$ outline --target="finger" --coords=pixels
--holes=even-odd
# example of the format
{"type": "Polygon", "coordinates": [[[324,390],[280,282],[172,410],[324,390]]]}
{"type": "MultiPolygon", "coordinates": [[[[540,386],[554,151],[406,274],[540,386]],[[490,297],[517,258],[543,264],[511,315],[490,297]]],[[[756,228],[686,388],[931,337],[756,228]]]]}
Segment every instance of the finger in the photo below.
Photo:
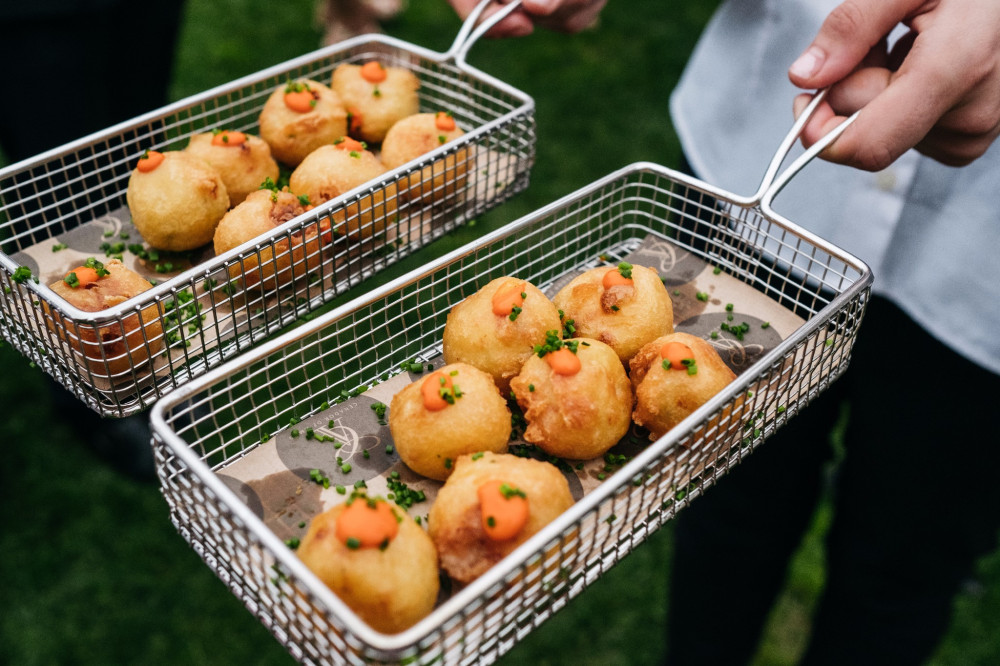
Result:
{"type": "MultiPolygon", "coordinates": [[[[836,114],[828,102],[824,101],[818,105],[800,133],[800,140],[807,149],[818,141],[830,130],[836,127],[844,118],[836,114]]],[[[794,117],[797,119],[813,99],[813,94],[803,94],[797,95],[793,102],[794,117]]],[[[819,155],[824,159],[829,159],[830,146],[819,155]]]]}
{"type": "Polygon", "coordinates": [[[887,39],[883,39],[871,49],[870,49],[859,65],[859,67],[887,67],[889,58],[888,45],[887,39]]]}
{"type": "MultiPolygon", "coordinates": [[[[590,27],[596,23],[602,10],[606,4],[606,0],[565,0],[561,2],[557,1],[551,6],[555,8],[549,15],[537,17],[537,23],[550,29],[562,32],[573,33],[579,32],[590,27]]],[[[526,2],[525,8],[529,13],[533,11],[526,2]]]]}
{"type": "Polygon", "coordinates": [[[796,121],[812,99],[814,95],[807,93],[801,93],[794,98],[793,103],[793,114],[796,121]]]}
{"type": "Polygon", "coordinates": [[[826,101],[839,115],[846,116],[850,115],[867,105],[887,88],[891,78],[891,73],[886,67],[873,67],[860,68],[829,88],[826,101]]]}
{"type": "Polygon", "coordinates": [[[953,132],[960,135],[977,136],[996,136],[1000,122],[1000,86],[994,85],[981,87],[953,107],[939,119],[933,129],[953,132]]]}
{"type": "Polygon", "coordinates": [[[916,146],[916,150],[948,166],[963,166],[979,159],[1000,135],[1000,93],[994,85],[987,88],[987,99],[980,99],[974,104],[961,104],[944,115],[941,119],[916,146]]]}
{"type": "MultiPolygon", "coordinates": [[[[811,146],[818,141],[830,130],[845,118],[838,116],[828,102],[824,101],[818,105],[800,133],[800,139],[806,148],[811,146]]],[[[801,94],[796,97],[793,103],[794,115],[797,120],[813,98],[812,94],[801,94]]]]}
{"type": "MultiPolygon", "coordinates": [[[[534,21],[523,13],[519,11],[515,11],[503,19],[487,32],[486,36],[491,38],[522,37],[532,34],[534,30],[534,21]]],[[[489,15],[484,12],[484,15],[489,15]]]]}
{"type": "MultiPolygon", "coordinates": [[[[530,35],[536,25],[565,32],[577,32],[593,21],[586,16],[590,11],[589,5],[594,4],[594,0],[523,0],[521,8],[516,10],[500,22],[486,34],[490,37],[516,37],[530,35]],[[587,22],[583,25],[578,25],[583,21],[587,22]]],[[[506,0],[489,6],[483,13],[483,19],[501,10],[506,0]]],[[[604,0],[600,0],[598,10],[604,4],[604,0]]]]}
{"type": "Polygon", "coordinates": [[[526,12],[534,16],[540,17],[549,16],[562,8],[566,3],[562,0],[523,0],[522,6],[526,12]]]}
{"type": "Polygon", "coordinates": [[[845,77],[868,55],[869,51],[923,0],[845,0],[828,15],[813,41],[789,69],[789,77],[793,84],[802,88],[824,88],[845,77]]]}
{"type": "MultiPolygon", "coordinates": [[[[883,169],[912,146],[944,164],[964,165],[982,155],[1000,133],[1000,70],[996,54],[1000,43],[995,26],[1000,25],[1000,4],[988,3],[975,5],[981,12],[974,17],[968,16],[969,5],[959,0],[949,3],[925,3],[922,11],[905,12],[907,0],[886,0],[885,4],[901,14],[911,31],[896,43],[887,60],[888,80],[879,70],[848,76],[830,88],[829,112],[809,123],[803,134],[803,143],[815,142],[840,116],[863,106],[860,116],[822,156],[827,159],[869,170],[883,169]]],[[[875,0],[850,0],[840,7],[864,7],[875,0]]],[[[822,28],[816,42],[821,42],[822,28]]]]}
{"type": "Polygon", "coordinates": [[[922,141],[916,145],[916,149],[923,154],[949,166],[964,166],[981,157],[1000,134],[1000,121],[986,132],[972,133],[957,131],[936,127],[929,132],[922,141]]]}
{"type": "MultiPolygon", "coordinates": [[[[814,110],[813,114],[800,133],[800,139],[804,147],[810,147],[847,120],[847,116],[837,114],[828,102],[825,100],[814,110]]],[[[851,143],[846,149],[843,145],[844,138],[852,131],[853,127],[848,127],[845,133],[819,154],[819,158],[832,162],[870,170],[879,170],[871,167],[860,161],[851,143]]],[[[813,98],[812,94],[801,94],[794,99],[793,107],[795,118],[799,116],[813,98]]]]}
{"type": "Polygon", "coordinates": [[[449,0],[449,2],[461,20],[465,20],[479,2],[476,0],[449,0]]]}
{"type": "Polygon", "coordinates": [[[918,35],[916,31],[911,30],[901,37],[894,43],[889,55],[885,66],[894,71],[898,70],[909,53],[918,35]]]}
{"type": "MultiPolygon", "coordinates": [[[[500,21],[487,32],[485,36],[491,38],[505,38],[526,36],[532,33],[534,28],[534,21],[522,10],[516,10],[500,21]]],[[[449,1],[459,18],[465,21],[481,0],[449,0],[449,1]]],[[[492,4],[482,12],[479,21],[484,20],[502,9],[502,4],[492,4]]]]}
{"type": "MultiPolygon", "coordinates": [[[[515,10],[509,15],[501,20],[484,35],[490,38],[502,38],[521,37],[529,35],[534,31],[535,21],[522,9],[515,10]]],[[[480,23],[503,9],[503,4],[492,4],[483,11],[480,19],[480,23]]]]}
{"type": "MultiPolygon", "coordinates": [[[[960,49],[941,50],[929,31],[916,39],[897,72],[891,74],[886,88],[868,102],[858,119],[837,143],[838,158],[865,169],[876,170],[887,166],[909,148],[921,144],[937,124],[942,130],[961,129],[969,135],[986,135],[998,120],[982,113],[991,105],[978,103],[983,93],[970,93],[972,86],[962,73],[968,71],[970,59],[963,58],[960,49]],[[948,58],[939,57],[941,53],[948,53],[948,58]]],[[[947,162],[963,162],[979,148],[956,147],[957,157],[947,162]]],[[[937,155],[943,147],[935,145],[930,149],[937,155]]]]}
{"type": "MultiPolygon", "coordinates": [[[[864,107],[857,121],[822,155],[825,159],[873,171],[883,169],[909,149],[923,141],[938,121],[945,116],[964,90],[964,85],[957,83],[950,65],[933,55],[937,52],[926,45],[909,49],[909,56],[895,73],[883,68],[862,68],[831,87],[828,102],[842,117],[864,107]]],[[[812,122],[803,133],[803,143],[809,144],[816,141],[831,124],[824,122],[812,122]]],[[[948,163],[963,162],[979,148],[962,146],[953,158],[946,158],[948,163]]],[[[934,144],[926,149],[938,156],[945,147],[934,144]]]]}

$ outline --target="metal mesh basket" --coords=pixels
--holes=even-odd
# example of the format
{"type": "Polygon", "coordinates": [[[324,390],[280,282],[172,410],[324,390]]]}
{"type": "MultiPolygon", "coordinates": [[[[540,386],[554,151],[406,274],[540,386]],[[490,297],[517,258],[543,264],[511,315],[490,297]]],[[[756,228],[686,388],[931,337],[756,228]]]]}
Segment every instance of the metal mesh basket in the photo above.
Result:
{"type": "Polygon", "coordinates": [[[779,428],[845,370],[868,297],[872,274],[865,265],[771,211],[770,199],[787,179],[770,186],[777,167],[770,169],[760,197],[740,198],[658,165],[636,163],[274,340],[171,393],[152,408],[155,459],[173,523],[192,547],[297,660],[307,663],[490,663],[557,611],[779,428]],[[442,333],[449,310],[492,278],[511,274],[544,288],[576,270],[623,257],[650,237],[666,239],[801,317],[804,324],[740,374],[736,381],[656,442],[650,444],[512,554],[439,605],[431,615],[403,633],[387,635],[373,631],[324,586],[218,475],[286,431],[299,417],[322,415],[329,406],[387,379],[409,359],[430,363],[440,355],[442,333]]]}
{"type": "Polygon", "coordinates": [[[469,17],[448,53],[435,53],[379,34],[360,37],[315,52],[189,98],[0,171],[0,335],[98,413],[117,417],[139,412],[174,387],[239,354],[392,263],[526,188],[535,150],[534,104],[530,97],[465,64],[466,51],[503,13],[475,28],[478,12],[469,17]],[[117,253],[132,261],[137,237],[126,206],[127,181],[137,158],[145,149],[182,149],[191,135],[220,128],[256,133],[258,115],[270,92],[290,79],[304,77],[328,82],[336,65],[373,59],[412,70],[420,81],[420,111],[449,110],[466,134],[438,149],[222,255],[210,253],[177,261],[159,260],[147,251],[141,264],[160,284],[130,300],[97,313],[79,311],[45,285],[61,278],[73,263],[38,280],[37,265],[70,242],[102,260],[117,253]],[[397,184],[424,169],[431,169],[438,185],[415,202],[401,201],[391,218],[382,206],[383,196],[393,202],[397,184]],[[338,219],[349,228],[360,224],[362,233],[320,247],[306,238],[336,226],[338,219]],[[266,278],[242,290],[243,280],[257,263],[266,278]]]}

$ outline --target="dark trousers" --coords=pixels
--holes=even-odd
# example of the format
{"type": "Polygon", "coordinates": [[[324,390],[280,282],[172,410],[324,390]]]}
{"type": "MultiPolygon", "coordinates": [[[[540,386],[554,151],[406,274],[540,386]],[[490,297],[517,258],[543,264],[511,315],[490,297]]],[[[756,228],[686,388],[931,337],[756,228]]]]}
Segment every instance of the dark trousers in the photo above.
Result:
{"type": "Polygon", "coordinates": [[[826,479],[832,478],[834,516],[826,543],[826,581],[803,664],[920,664],[931,656],[949,624],[953,597],[978,558],[996,547],[1000,518],[1000,448],[996,423],[1000,378],[965,359],[928,334],[891,302],[875,297],[871,303],[846,374],[735,469],[679,514],[675,523],[675,558],[671,574],[667,643],[669,664],[746,664],[753,657],[768,614],[785,581],[788,562],[810,524],[826,479]],[[829,435],[846,401],[849,411],[843,457],[830,472],[834,454],[829,435]]]}
{"type": "MultiPolygon", "coordinates": [[[[96,0],[89,2],[46,0],[34,3],[6,3],[0,10],[0,60],[7,65],[4,81],[7,92],[0,108],[0,148],[8,162],[18,161],[166,105],[184,0],[96,0]]],[[[81,439],[115,467],[135,478],[153,479],[154,472],[147,415],[102,420],[53,380],[49,382],[54,412],[76,425],[81,439]]],[[[59,185],[60,171],[45,175],[50,186],[59,185]]],[[[35,201],[18,213],[34,212],[35,201]]]]}
{"type": "Polygon", "coordinates": [[[0,144],[9,162],[18,161],[165,105],[167,99],[184,0],[97,0],[90,2],[48,0],[36,3],[12,3],[0,10],[0,59],[5,65],[5,101],[0,107],[0,144]]]}

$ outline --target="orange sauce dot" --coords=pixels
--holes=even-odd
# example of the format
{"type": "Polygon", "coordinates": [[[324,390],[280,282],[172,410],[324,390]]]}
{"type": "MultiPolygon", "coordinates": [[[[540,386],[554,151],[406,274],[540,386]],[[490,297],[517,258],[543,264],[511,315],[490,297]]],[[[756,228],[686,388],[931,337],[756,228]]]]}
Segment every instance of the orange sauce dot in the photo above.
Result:
{"type": "Polygon", "coordinates": [[[160,165],[164,161],[165,157],[163,153],[156,151],[150,150],[140,157],[136,165],[137,170],[143,173],[148,173],[152,171],[160,165]]]}
{"type": "Polygon", "coordinates": [[[456,129],[457,125],[453,117],[447,113],[442,111],[436,112],[435,121],[435,127],[442,131],[452,131],[456,129]]]}
{"type": "Polygon", "coordinates": [[[555,373],[560,375],[569,376],[573,375],[580,371],[582,365],[579,357],[567,348],[563,347],[555,351],[546,354],[544,358],[555,373]]]}
{"type": "Polygon", "coordinates": [[[686,370],[683,360],[694,360],[695,356],[693,350],[688,346],[682,343],[675,341],[666,342],[661,348],[660,353],[660,357],[670,362],[670,369],[686,370]]]}
{"type": "Polygon", "coordinates": [[[353,106],[347,108],[349,123],[349,132],[354,133],[360,132],[363,126],[363,115],[360,110],[353,106]]]}
{"type": "Polygon", "coordinates": [[[300,90],[287,92],[284,95],[284,101],[286,106],[293,111],[300,113],[306,113],[312,110],[315,106],[316,98],[310,90],[304,89],[300,90]]]}
{"type": "Polygon", "coordinates": [[[430,411],[439,411],[447,407],[449,404],[441,394],[441,388],[450,391],[453,387],[451,377],[443,372],[439,371],[430,375],[424,379],[421,385],[421,390],[424,407],[430,411]]]}
{"type": "Polygon", "coordinates": [[[491,301],[493,313],[498,316],[507,316],[511,314],[514,307],[523,307],[524,299],[522,295],[525,291],[526,287],[526,283],[522,281],[503,285],[498,288],[494,294],[491,301]]]}
{"type": "Polygon", "coordinates": [[[387,78],[387,73],[384,67],[378,61],[370,61],[362,65],[360,71],[362,78],[371,83],[379,83],[383,81],[387,78]]]}
{"type": "Polygon", "coordinates": [[[632,286],[635,281],[631,278],[624,278],[616,267],[607,271],[604,275],[602,280],[602,284],[605,289],[609,289],[614,286],[632,286]]]}
{"type": "Polygon", "coordinates": [[[99,280],[99,276],[96,270],[92,268],[84,266],[79,266],[70,272],[76,275],[77,280],[75,288],[82,288],[99,280]]]}
{"type": "Polygon", "coordinates": [[[333,144],[338,149],[348,151],[361,151],[365,150],[364,144],[350,137],[344,137],[333,144]]]}
{"type": "Polygon", "coordinates": [[[371,501],[363,497],[356,497],[336,519],[335,536],[346,545],[351,545],[351,539],[359,548],[378,548],[391,541],[398,534],[399,524],[389,504],[383,500],[371,501]]]}
{"type": "Polygon", "coordinates": [[[239,146],[246,142],[246,136],[243,132],[224,130],[213,135],[211,143],[216,146],[239,146]]]}
{"type": "Polygon", "coordinates": [[[527,499],[519,494],[504,493],[502,489],[504,485],[510,485],[498,480],[493,480],[482,483],[476,491],[480,502],[481,517],[484,530],[489,538],[499,541],[507,540],[516,536],[524,527],[527,523],[530,511],[527,499]]]}

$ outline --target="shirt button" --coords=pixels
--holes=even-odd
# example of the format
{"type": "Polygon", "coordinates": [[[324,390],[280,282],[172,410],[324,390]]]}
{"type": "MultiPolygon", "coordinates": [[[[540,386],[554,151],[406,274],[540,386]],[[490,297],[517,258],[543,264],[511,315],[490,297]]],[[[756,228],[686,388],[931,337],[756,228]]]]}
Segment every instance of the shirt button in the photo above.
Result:
{"type": "Polygon", "coordinates": [[[893,190],[897,183],[897,179],[896,175],[892,169],[888,168],[876,174],[876,185],[879,190],[888,192],[893,190]]]}

